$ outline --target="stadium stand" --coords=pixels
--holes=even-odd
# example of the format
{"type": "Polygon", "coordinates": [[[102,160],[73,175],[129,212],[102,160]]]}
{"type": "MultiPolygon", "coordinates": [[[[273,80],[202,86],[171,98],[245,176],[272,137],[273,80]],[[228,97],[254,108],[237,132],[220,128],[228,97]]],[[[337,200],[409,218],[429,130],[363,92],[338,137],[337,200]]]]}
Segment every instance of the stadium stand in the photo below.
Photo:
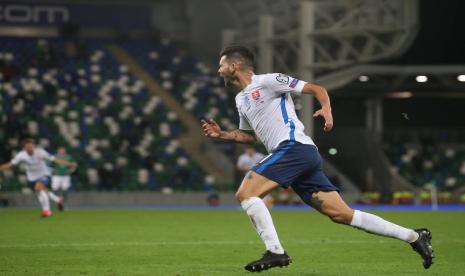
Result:
{"type": "MultiPolygon", "coordinates": [[[[79,169],[74,178],[74,189],[79,190],[136,190],[147,189],[156,190],[166,188],[178,190],[208,190],[213,180],[201,170],[198,166],[180,146],[177,138],[185,131],[176,114],[167,110],[158,97],[149,93],[142,82],[129,73],[126,67],[119,64],[105,49],[109,41],[94,39],[80,42],[58,38],[49,39],[17,38],[3,38],[4,44],[1,49],[0,58],[1,81],[0,92],[1,124],[4,131],[0,131],[0,142],[2,146],[2,161],[7,161],[18,148],[18,140],[25,137],[37,138],[38,144],[52,152],[60,144],[68,147],[79,164],[79,169]]],[[[20,190],[27,180],[20,174],[7,173],[3,182],[3,190],[20,190]]],[[[166,51],[174,51],[171,47],[166,51]]]]}
{"type": "Polygon", "coordinates": [[[235,129],[238,123],[238,117],[235,107],[235,98],[233,93],[227,93],[221,80],[217,75],[216,71],[209,70],[209,67],[191,55],[188,50],[167,39],[159,40],[135,40],[122,42],[122,45],[126,51],[132,55],[150,74],[162,84],[162,87],[172,92],[185,108],[194,114],[197,119],[211,118],[217,120],[221,125],[227,129],[235,129]]]}
{"type": "Polygon", "coordinates": [[[448,192],[452,192],[465,186],[465,149],[459,141],[463,141],[465,137],[464,133],[458,131],[448,130],[440,130],[422,129],[424,130],[388,132],[384,137],[384,146],[385,152],[393,166],[400,174],[412,183],[421,188],[428,188],[433,184],[439,191],[448,192]]]}
{"type": "MultiPolygon", "coordinates": [[[[0,142],[6,146],[1,149],[2,161],[6,161],[19,148],[19,138],[31,136],[38,139],[40,145],[52,151],[58,145],[67,145],[81,166],[74,177],[75,190],[139,190],[143,189],[208,190],[213,182],[181,147],[177,139],[186,130],[175,113],[168,111],[159,98],[147,91],[143,82],[130,73],[127,67],[120,64],[105,48],[114,41],[99,39],[92,39],[82,42],[58,38],[48,39],[26,38],[5,38],[0,53],[0,106],[2,114],[1,121],[0,142]]],[[[167,39],[126,39],[117,41],[164,89],[168,91],[189,111],[198,119],[214,118],[226,129],[236,128],[238,119],[235,111],[234,93],[228,93],[214,71],[194,57],[180,45],[167,39]]],[[[451,192],[465,185],[465,151],[458,142],[464,140],[464,134],[451,135],[441,131],[436,134],[409,131],[411,132],[386,132],[384,139],[385,152],[395,169],[410,182],[423,189],[433,185],[443,192],[451,192]]],[[[3,190],[20,190],[26,181],[22,174],[7,173],[3,182],[3,190]]]]}

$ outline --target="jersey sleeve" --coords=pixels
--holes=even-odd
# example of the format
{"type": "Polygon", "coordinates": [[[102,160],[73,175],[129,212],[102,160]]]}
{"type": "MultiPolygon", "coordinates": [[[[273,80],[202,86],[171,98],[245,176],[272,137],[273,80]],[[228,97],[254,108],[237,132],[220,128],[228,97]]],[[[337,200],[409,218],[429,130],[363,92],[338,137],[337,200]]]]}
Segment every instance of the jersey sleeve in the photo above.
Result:
{"type": "Polygon", "coordinates": [[[242,130],[253,130],[248,121],[240,112],[239,114],[239,129],[242,130]]]}
{"type": "Polygon", "coordinates": [[[16,165],[22,162],[23,160],[21,152],[19,153],[17,153],[10,162],[12,163],[10,164],[16,165]]]}
{"type": "Polygon", "coordinates": [[[239,116],[239,129],[242,130],[253,130],[248,121],[246,117],[241,113],[237,97],[236,100],[236,106],[239,116]]]}
{"type": "Polygon", "coordinates": [[[306,82],[290,76],[284,74],[276,73],[264,75],[263,85],[267,87],[271,91],[277,94],[288,93],[301,94],[304,86],[306,82]]]}

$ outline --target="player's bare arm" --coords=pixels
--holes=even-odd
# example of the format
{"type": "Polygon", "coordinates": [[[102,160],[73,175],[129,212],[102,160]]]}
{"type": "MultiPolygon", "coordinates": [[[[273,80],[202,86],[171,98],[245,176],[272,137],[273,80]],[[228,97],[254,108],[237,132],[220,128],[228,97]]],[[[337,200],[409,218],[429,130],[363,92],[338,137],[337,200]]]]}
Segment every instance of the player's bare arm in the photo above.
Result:
{"type": "Polygon", "coordinates": [[[6,162],[8,163],[1,164],[0,167],[0,171],[2,170],[6,170],[11,168],[12,166],[13,168],[13,164],[10,162],[6,162]]]}
{"type": "Polygon", "coordinates": [[[68,162],[68,161],[56,158],[52,161],[54,162],[64,166],[66,166],[74,168],[78,165],[77,164],[76,162],[68,162]]]}
{"type": "Polygon", "coordinates": [[[313,117],[321,116],[325,119],[324,131],[330,131],[333,127],[333,119],[331,111],[330,99],[328,94],[325,88],[321,86],[309,83],[306,83],[301,93],[307,94],[311,94],[315,96],[319,102],[322,108],[316,111],[313,115],[313,117]]]}
{"type": "Polygon", "coordinates": [[[240,143],[248,144],[252,144],[256,142],[256,137],[253,131],[244,130],[236,129],[237,130],[227,131],[221,131],[221,133],[220,138],[226,140],[231,140],[240,143]]]}
{"type": "Polygon", "coordinates": [[[220,127],[215,121],[211,119],[201,121],[203,131],[205,136],[212,138],[216,138],[224,140],[229,140],[241,143],[251,144],[256,142],[256,137],[253,131],[242,130],[238,129],[230,131],[223,131],[220,127]]]}

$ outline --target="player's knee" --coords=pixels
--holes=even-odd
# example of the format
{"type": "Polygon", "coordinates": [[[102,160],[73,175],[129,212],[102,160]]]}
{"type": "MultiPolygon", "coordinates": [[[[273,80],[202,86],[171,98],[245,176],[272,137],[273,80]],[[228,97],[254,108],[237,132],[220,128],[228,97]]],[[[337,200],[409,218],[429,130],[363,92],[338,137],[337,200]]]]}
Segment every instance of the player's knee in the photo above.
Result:
{"type": "Polygon", "coordinates": [[[238,202],[241,202],[249,198],[256,196],[252,193],[248,192],[244,190],[240,190],[236,192],[235,197],[238,202]]]}
{"type": "Polygon", "coordinates": [[[235,197],[238,202],[242,202],[243,200],[247,199],[247,197],[245,193],[241,191],[237,191],[235,195],[235,197]]]}
{"type": "Polygon", "coordinates": [[[45,187],[43,183],[39,182],[37,183],[36,183],[34,187],[36,191],[40,191],[45,190],[45,187]]]}
{"type": "Polygon", "coordinates": [[[338,211],[330,214],[328,214],[328,216],[333,222],[341,224],[350,224],[352,220],[353,213],[349,211],[338,211]]]}

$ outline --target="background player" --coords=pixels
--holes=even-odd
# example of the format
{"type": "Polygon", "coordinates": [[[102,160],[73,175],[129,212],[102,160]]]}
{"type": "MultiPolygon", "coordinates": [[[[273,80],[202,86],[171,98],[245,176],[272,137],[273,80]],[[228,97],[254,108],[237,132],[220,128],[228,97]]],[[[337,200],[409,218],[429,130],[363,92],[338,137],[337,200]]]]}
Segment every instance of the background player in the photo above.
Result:
{"type": "Polygon", "coordinates": [[[264,158],[264,155],[256,151],[254,147],[247,147],[244,153],[239,156],[236,166],[239,171],[241,172],[241,176],[244,177],[247,172],[255,165],[261,160],[264,158]]]}
{"type": "MultiPolygon", "coordinates": [[[[256,164],[257,164],[265,157],[262,153],[258,152],[257,152],[255,148],[251,146],[248,146],[245,150],[245,152],[239,156],[236,166],[236,167],[240,173],[241,180],[256,164]]],[[[273,198],[270,193],[263,198],[264,204],[270,209],[273,205],[273,198]]]]}
{"type": "Polygon", "coordinates": [[[236,197],[250,218],[260,237],[266,245],[266,251],[262,258],[246,265],[245,269],[255,273],[272,267],[289,265],[291,259],[284,250],[279,240],[270,214],[263,201],[260,197],[265,195],[271,190],[279,186],[286,188],[291,186],[303,201],[330,218],[333,222],[349,225],[376,234],[396,238],[409,243],[422,256],[424,268],[429,268],[432,262],[431,232],[426,229],[413,230],[394,224],[374,215],[350,208],[339,195],[337,187],[331,184],[323,172],[321,158],[317,148],[311,138],[304,133],[304,126],[297,117],[290,93],[298,94],[302,93],[313,94],[323,107],[315,112],[314,117],[321,116],[325,119],[324,130],[329,131],[334,127],[329,97],[324,87],[304,82],[282,74],[274,74],[254,75],[254,55],[247,48],[240,46],[231,46],[221,51],[218,74],[223,77],[226,86],[234,86],[242,90],[236,95],[236,103],[240,118],[239,129],[224,132],[214,120],[201,121],[205,136],[244,143],[253,143],[260,140],[271,154],[265,158],[247,174],[237,192],[236,197]]]}
{"type": "Polygon", "coordinates": [[[56,158],[43,149],[36,147],[34,141],[31,139],[25,139],[22,144],[23,148],[19,153],[17,153],[11,161],[0,165],[0,170],[4,170],[12,168],[13,166],[21,163],[25,164],[27,178],[31,189],[35,191],[42,208],[41,217],[48,217],[52,215],[50,208],[50,204],[49,200],[56,202],[59,210],[63,210],[62,199],[53,193],[48,191],[47,187],[50,183],[50,169],[46,166],[46,161],[58,163],[70,167],[76,167],[77,164],[56,158]]]}
{"type": "MultiPolygon", "coordinates": [[[[65,202],[67,198],[67,192],[71,186],[71,174],[75,172],[75,167],[71,167],[55,162],[51,164],[52,170],[52,179],[51,186],[52,190],[60,195],[63,199],[65,202]]],[[[66,148],[62,146],[58,148],[57,153],[55,157],[61,160],[64,160],[72,164],[74,161],[70,155],[66,153],[66,148]]]]}

